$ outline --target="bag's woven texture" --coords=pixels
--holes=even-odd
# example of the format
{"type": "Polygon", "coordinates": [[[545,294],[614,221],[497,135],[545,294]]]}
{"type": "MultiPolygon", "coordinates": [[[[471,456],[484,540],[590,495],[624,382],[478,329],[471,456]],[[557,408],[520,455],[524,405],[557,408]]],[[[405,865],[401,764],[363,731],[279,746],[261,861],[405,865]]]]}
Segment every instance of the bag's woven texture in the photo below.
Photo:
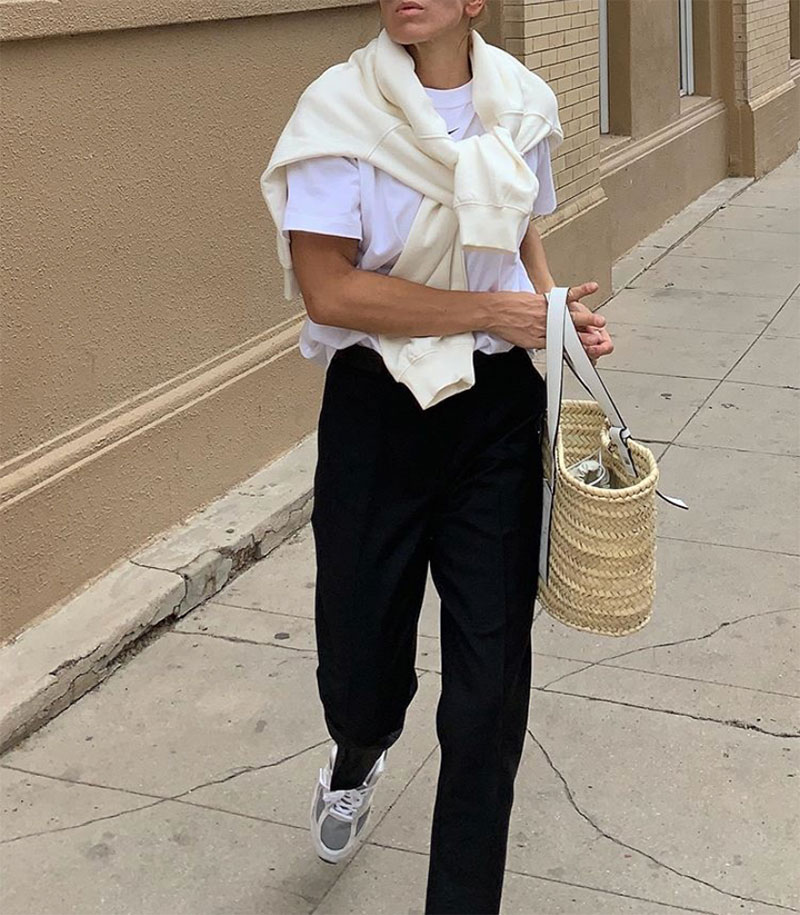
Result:
{"type": "MultiPolygon", "coordinates": [[[[640,629],[650,619],[655,591],[656,504],[658,468],[651,450],[632,440],[629,444],[637,474],[635,481],[627,473],[609,441],[607,419],[595,401],[563,400],[556,452],[556,482],[551,531],[548,583],[540,582],[539,599],[548,612],[563,623],[582,630],[605,635],[625,635],[640,629]],[[565,468],[599,450],[617,488],[603,489],[586,485],[570,475],[565,468]]],[[[550,454],[546,434],[543,446],[545,469],[549,473],[550,454]]]]}

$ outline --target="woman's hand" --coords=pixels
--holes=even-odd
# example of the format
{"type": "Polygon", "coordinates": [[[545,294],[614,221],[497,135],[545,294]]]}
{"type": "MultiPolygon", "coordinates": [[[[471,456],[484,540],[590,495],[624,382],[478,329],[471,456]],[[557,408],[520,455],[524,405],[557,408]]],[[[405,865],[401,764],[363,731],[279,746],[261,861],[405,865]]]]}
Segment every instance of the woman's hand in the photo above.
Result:
{"type": "Polygon", "coordinates": [[[614,349],[614,344],[607,330],[603,328],[601,329],[595,329],[588,332],[579,332],[579,336],[586,352],[594,365],[600,357],[610,355],[614,349]]]}
{"type": "Polygon", "coordinates": [[[568,292],[567,301],[569,309],[585,351],[594,365],[600,357],[613,353],[614,345],[605,325],[583,327],[583,317],[587,314],[594,314],[579,299],[581,295],[590,294],[599,288],[597,283],[589,283],[576,287],[570,287],[568,292]],[[575,316],[580,316],[580,325],[575,316]]]}
{"type": "MultiPolygon", "coordinates": [[[[491,311],[491,320],[486,329],[511,343],[526,349],[543,349],[546,345],[547,304],[544,295],[534,293],[505,292],[494,294],[497,300],[491,311]]],[[[598,287],[597,283],[593,282],[570,287],[567,302],[573,322],[580,334],[592,334],[602,332],[606,322],[603,316],[594,313],[579,302],[580,297],[594,292],[598,287]]]]}

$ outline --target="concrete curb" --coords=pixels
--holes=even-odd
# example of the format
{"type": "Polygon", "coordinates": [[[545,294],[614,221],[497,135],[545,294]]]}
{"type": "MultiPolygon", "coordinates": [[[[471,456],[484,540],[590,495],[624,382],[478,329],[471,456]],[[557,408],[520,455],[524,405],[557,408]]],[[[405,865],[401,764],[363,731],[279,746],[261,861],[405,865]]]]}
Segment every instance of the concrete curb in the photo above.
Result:
{"type": "Polygon", "coordinates": [[[122,651],[163,620],[181,617],[208,599],[238,574],[276,548],[309,520],[313,501],[313,475],[316,462],[316,432],[283,456],[178,526],[167,531],[134,556],[120,563],[43,621],[0,648],[0,752],[6,750],[65,709],[116,669],[113,663],[122,651]]]}

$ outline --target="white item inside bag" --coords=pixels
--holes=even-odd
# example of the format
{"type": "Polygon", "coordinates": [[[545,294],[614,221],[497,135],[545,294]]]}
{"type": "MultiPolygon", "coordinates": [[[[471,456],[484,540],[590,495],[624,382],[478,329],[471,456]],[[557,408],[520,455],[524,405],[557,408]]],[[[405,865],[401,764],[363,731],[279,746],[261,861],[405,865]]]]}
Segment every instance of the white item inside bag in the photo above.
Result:
{"type": "Polygon", "coordinates": [[[567,468],[567,472],[576,479],[585,484],[599,488],[613,488],[610,472],[603,462],[600,450],[594,454],[590,455],[567,468]]]}

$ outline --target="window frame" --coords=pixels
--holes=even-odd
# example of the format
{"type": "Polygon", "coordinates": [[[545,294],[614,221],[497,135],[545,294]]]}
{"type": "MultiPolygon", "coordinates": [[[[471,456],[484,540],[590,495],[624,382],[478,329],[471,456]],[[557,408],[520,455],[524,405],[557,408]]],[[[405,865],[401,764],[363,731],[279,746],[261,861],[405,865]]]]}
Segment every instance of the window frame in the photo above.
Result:
{"type": "Polygon", "coordinates": [[[793,61],[800,59],[800,0],[789,0],[789,19],[790,41],[790,60],[793,61]]]}
{"type": "Polygon", "coordinates": [[[679,96],[689,96],[695,94],[694,54],[693,43],[693,0],[678,0],[680,73],[679,82],[679,96]]]}
{"type": "Polygon", "coordinates": [[[599,36],[599,80],[600,120],[599,131],[601,135],[610,133],[609,94],[608,49],[608,13],[607,0],[599,0],[598,14],[599,36]]]}

